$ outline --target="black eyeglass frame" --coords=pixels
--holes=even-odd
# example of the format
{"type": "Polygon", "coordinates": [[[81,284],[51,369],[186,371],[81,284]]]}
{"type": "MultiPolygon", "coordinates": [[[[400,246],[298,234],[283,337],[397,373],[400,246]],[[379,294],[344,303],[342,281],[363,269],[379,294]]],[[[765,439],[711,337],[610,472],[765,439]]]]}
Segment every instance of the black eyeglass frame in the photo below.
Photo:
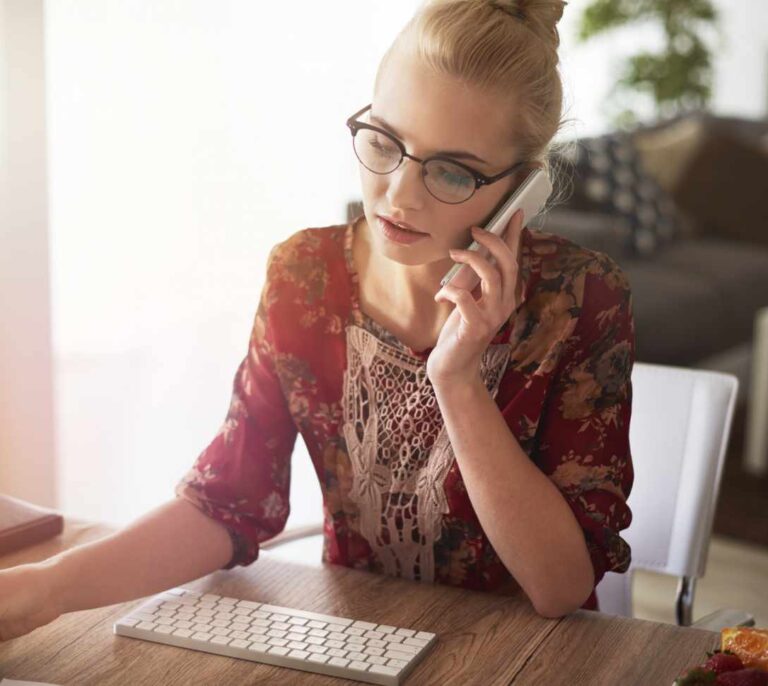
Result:
{"type": "Polygon", "coordinates": [[[496,182],[510,175],[523,166],[527,164],[526,160],[521,161],[504,171],[494,176],[487,176],[458,160],[445,156],[439,155],[421,159],[407,153],[404,143],[392,133],[374,125],[357,121],[358,118],[372,107],[372,102],[347,119],[346,124],[350,129],[353,139],[353,150],[354,148],[354,137],[360,129],[368,129],[373,130],[393,140],[400,150],[401,158],[397,165],[389,172],[376,172],[370,169],[360,160],[355,148],[355,154],[362,165],[374,174],[385,175],[394,172],[402,163],[403,159],[407,157],[421,165],[421,177],[425,187],[430,194],[438,200],[447,204],[460,204],[472,198],[479,188],[496,182]],[[458,166],[465,170],[473,176],[475,182],[475,186],[472,192],[466,199],[456,202],[447,201],[434,195],[425,182],[426,171],[424,165],[431,160],[442,160],[458,166]]]}

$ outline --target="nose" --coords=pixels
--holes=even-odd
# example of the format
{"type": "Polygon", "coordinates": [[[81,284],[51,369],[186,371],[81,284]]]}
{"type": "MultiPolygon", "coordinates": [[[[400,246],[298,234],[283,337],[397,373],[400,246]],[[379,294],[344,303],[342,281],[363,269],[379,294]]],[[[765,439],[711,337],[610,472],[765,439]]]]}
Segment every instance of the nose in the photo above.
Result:
{"type": "Polygon", "coordinates": [[[405,156],[398,168],[388,175],[388,184],[387,197],[391,207],[407,208],[416,209],[420,207],[427,192],[421,177],[422,171],[421,164],[405,156]]]}

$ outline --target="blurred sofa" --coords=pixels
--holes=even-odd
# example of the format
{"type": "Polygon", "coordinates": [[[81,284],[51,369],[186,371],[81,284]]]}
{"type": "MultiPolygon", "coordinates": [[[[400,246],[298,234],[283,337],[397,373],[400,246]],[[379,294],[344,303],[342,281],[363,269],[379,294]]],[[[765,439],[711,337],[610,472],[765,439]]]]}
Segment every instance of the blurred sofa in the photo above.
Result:
{"type": "Polygon", "coordinates": [[[638,361],[711,369],[733,373],[740,379],[739,402],[746,401],[752,380],[753,335],[757,313],[768,305],[768,121],[718,117],[704,112],[696,112],[650,126],[573,142],[570,150],[562,154],[567,164],[561,168],[567,184],[562,200],[533,225],[614,257],[627,274],[632,286],[638,361]]]}

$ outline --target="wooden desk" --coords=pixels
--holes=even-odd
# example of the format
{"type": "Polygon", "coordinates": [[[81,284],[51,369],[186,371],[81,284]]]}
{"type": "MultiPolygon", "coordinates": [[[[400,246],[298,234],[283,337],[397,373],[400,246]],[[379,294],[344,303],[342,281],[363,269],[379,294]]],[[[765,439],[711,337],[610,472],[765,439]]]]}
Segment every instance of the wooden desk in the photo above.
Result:
{"type": "MultiPolygon", "coordinates": [[[[193,589],[434,632],[438,634],[438,644],[405,683],[415,685],[482,685],[592,686],[667,685],[686,667],[699,663],[720,641],[716,633],[581,611],[557,621],[538,617],[524,597],[506,597],[436,585],[415,583],[329,565],[314,569],[277,560],[266,550],[251,567],[218,572],[184,585],[193,589]]],[[[253,684],[333,686],[359,683],[115,636],[111,624],[139,601],[65,615],[32,633],[0,645],[0,676],[64,685],[107,686],[253,684]]],[[[68,522],[61,537],[0,559],[0,568],[43,559],[61,550],[99,537],[110,531],[102,526],[68,522]]]]}

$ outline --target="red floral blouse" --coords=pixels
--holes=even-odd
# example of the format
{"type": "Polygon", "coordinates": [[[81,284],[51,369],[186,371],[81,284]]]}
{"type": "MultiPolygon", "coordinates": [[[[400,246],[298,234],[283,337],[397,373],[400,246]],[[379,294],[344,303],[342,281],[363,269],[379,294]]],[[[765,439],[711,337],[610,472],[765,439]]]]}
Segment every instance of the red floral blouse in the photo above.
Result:
{"type": "MultiPolygon", "coordinates": [[[[175,491],[228,528],[236,549],[226,568],[253,563],[262,543],[283,530],[289,511],[290,459],[297,433],[304,439],[323,494],[324,536],[323,560],[369,571],[507,594],[519,588],[482,530],[461,477],[426,370],[429,350],[413,351],[360,310],[358,278],[352,258],[352,240],[363,214],[349,224],[301,230],[273,248],[247,352],[235,375],[230,409],[220,430],[177,486],[175,491]]],[[[531,460],[556,484],[582,528],[598,582],[606,571],[624,572],[630,561],[630,548],[618,533],[630,525],[631,512],[626,503],[633,481],[629,439],[634,332],[628,281],[614,260],[557,236],[526,228],[522,235],[520,261],[524,292],[522,302],[489,345],[482,363],[482,377],[508,425],[531,460]]],[[[583,607],[596,609],[594,592],[583,607]]]]}

